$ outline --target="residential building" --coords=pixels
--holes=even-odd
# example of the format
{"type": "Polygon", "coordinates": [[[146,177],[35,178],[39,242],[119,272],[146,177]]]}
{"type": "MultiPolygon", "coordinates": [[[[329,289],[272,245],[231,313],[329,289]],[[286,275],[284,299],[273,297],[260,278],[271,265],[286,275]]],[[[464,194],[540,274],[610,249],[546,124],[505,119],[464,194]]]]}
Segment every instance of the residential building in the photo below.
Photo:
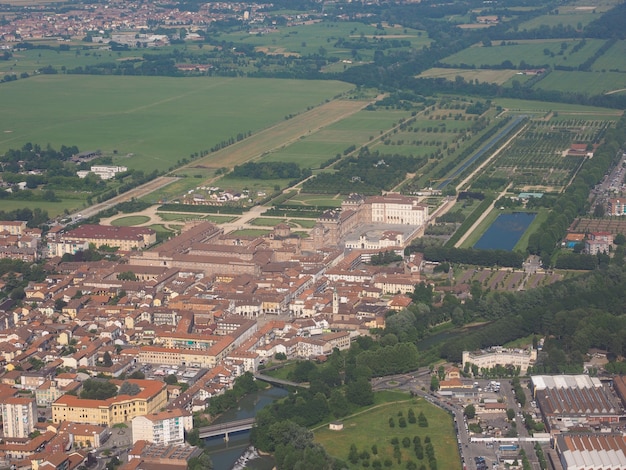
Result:
{"type": "Polygon", "coordinates": [[[151,443],[164,445],[179,444],[184,444],[185,431],[190,431],[193,427],[193,421],[192,414],[187,411],[179,409],[175,409],[133,418],[132,423],[132,428],[133,444],[140,440],[147,441],[151,443]]]}
{"type": "Polygon", "coordinates": [[[3,424],[3,433],[5,437],[20,438],[27,438],[35,429],[35,425],[37,421],[37,410],[35,398],[17,397],[9,397],[4,399],[0,406],[2,412],[3,424]]]}

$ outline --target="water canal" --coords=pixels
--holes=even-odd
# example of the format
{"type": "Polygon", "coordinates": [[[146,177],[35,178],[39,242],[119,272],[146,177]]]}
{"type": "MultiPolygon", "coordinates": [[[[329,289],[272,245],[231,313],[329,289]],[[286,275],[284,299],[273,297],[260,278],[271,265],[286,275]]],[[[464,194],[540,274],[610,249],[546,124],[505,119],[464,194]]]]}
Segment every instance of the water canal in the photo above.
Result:
{"type": "MultiPolygon", "coordinates": [[[[222,437],[205,439],[206,447],[213,462],[213,470],[230,470],[234,468],[243,468],[257,470],[271,470],[275,464],[272,457],[258,457],[247,461],[244,466],[234,466],[240,458],[250,448],[250,431],[237,433],[231,434],[227,443],[222,437]]],[[[226,412],[212,423],[216,424],[223,423],[253,417],[264,407],[274,401],[287,395],[287,391],[276,386],[248,395],[241,400],[237,407],[226,412]]]]}
{"type": "Polygon", "coordinates": [[[474,246],[474,248],[481,249],[496,249],[512,251],[514,247],[528,228],[536,216],[536,213],[516,212],[507,214],[500,214],[474,246]]]}

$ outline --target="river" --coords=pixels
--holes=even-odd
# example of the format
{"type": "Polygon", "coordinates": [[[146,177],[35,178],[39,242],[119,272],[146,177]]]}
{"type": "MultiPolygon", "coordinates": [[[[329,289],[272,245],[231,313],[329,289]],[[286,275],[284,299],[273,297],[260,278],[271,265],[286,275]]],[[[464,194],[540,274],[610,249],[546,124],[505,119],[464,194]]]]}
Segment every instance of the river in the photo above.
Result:
{"type": "MultiPolygon", "coordinates": [[[[213,462],[213,470],[227,470],[243,468],[257,470],[271,470],[275,464],[273,458],[265,456],[246,461],[245,466],[234,467],[237,461],[250,448],[249,431],[231,434],[227,443],[220,437],[205,439],[206,447],[213,462]]],[[[238,407],[228,411],[215,420],[214,424],[222,423],[247,418],[254,417],[259,410],[276,400],[287,395],[288,391],[276,387],[272,387],[244,397],[239,403],[238,407]]]]}

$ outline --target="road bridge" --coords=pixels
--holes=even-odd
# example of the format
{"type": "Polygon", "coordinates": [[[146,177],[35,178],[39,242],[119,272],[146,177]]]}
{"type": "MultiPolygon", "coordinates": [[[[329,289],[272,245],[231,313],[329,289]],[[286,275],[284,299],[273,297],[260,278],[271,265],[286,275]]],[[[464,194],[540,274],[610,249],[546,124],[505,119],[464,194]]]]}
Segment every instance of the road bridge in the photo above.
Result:
{"type": "Polygon", "coordinates": [[[275,386],[284,387],[288,386],[302,388],[309,388],[309,385],[307,384],[298,383],[273,377],[257,373],[254,375],[255,379],[260,380],[275,386]]]}
{"type": "Polygon", "coordinates": [[[253,416],[252,418],[248,418],[230,422],[217,424],[199,428],[199,438],[206,438],[224,435],[224,440],[228,441],[230,433],[238,432],[242,431],[249,430],[254,426],[255,420],[253,416]]]}

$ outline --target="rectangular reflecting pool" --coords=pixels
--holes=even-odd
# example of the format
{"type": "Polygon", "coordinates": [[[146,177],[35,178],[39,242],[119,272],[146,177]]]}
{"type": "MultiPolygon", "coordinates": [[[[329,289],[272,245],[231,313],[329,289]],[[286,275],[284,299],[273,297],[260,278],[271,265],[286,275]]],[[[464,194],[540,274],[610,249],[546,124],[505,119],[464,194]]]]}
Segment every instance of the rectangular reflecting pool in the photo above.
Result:
{"type": "Polygon", "coordinates": [[[530,225],[536,216],[536,213],[516,212],[514,213],[500,214],[474,246],[474,248],[481,249],[497,249],[511,251],[516,244],[530,225]]]}

